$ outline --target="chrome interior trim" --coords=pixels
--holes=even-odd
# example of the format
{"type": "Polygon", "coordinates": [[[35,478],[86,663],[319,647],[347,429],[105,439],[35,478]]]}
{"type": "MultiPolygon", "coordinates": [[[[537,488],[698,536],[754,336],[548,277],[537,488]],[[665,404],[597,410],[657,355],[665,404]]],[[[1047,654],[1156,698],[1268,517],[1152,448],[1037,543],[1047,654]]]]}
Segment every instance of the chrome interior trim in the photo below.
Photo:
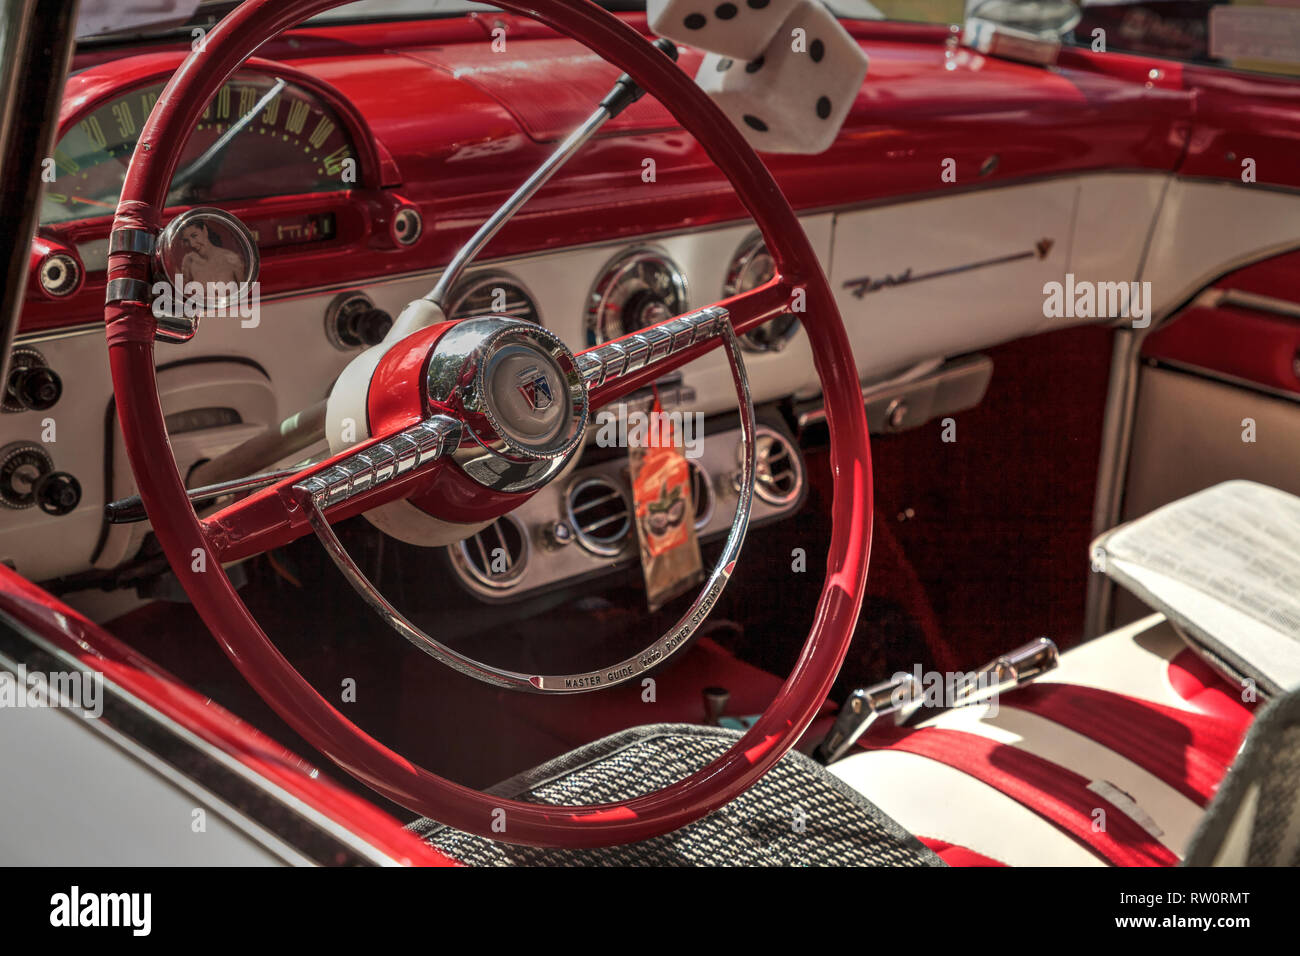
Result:
{"type": "Polygon", "coordinates": [[[756,463],[755,442],[756,425],[751,391],[739,343],[730,322],[723,320],[720,329],[726,347],[739,403],[741,428],[745,442],[739,498],[731,530],[716,563],[699,594],[674,626],[644,651],[610,666],[583,673],[552,675],[529,675],[485,664],[446,646],[407,619],[384,597],[347,552],[321,509],[329,496],[329,484],[304,482],[294,487],[309,522],[326,551],[349,583],[383,620],[417,648],[455,670],[495,686],[524,691],[564,694],[584,692],[630,681],[664,661],[683,648],[710,612],[732,575],[746,533],[753,502],[756,463]]]}
{"type": "MultiPolygon", "coordinates": [[[[462,577],[463,582],[478,594],[495,594],[512,589],[518,585],[530,561],[532,553],[532,544],[526,528],[513,514],[507,514],[448,548],[454,568],[462,577]],[[485,566],[491,567],[491,556],[483,549],[482,536],[503,523],[512,524],[522,540],[519,558],[509,561],[506,571],[502,574],[484,573],[474,562],[469,552],[471,545],[478,549],[480,559],[485,566]]],[[[497,531],[501,546],[508,553],[505,541],[497,531]]]]}
{"type": "MultiPolygon", "coordinates": [[[[946,361],[937,359],[923,361],[883,381],[870,383],[861,387],[870,433],[897,432],[922,425],[938,417],[968,410],[981,402],[993,374],[993,360],[982,354],[973,354],[946,361]]],[[[800,430],[826,422],[825,407],[819,404],[799,413],[796,421],[800,430]]]]}
{"type": "Polygon", "coordinates": [[[111,230],[108,247],[109,255],[122,252],[134,253],[148,256],[152,256],[156,247],[157,237],[156,233],[148,230],[133,228],[120,228],[111,230]]]}
{"type": "Polygon", "coordinates": [[[1162,357],[1156,360],[1144,359],[1143,364],[1145,368],[1168,369],[1186,373],[1199,378],[1221,383],[1292,403],[1300,403],[1300,392],[1263,384],[1248,378],[1230,374],[1190,363],[1162,357]]]}
{"type": "MultiPolygon", "coordinates": [[[[745,273],[760,255],[770,258],[763,235],[755,229],[737,248],[728,267],[721,294],[724,299],[749,291],[768,279],[763,277],[756,283],[746,282],[745,273]]],[[[741,336],[742,347],[753,353],[779,352],[787,346],[799,329],[801,324],[797,315],[787,312],[770,320],[762,326],[741,336]],[[777,331],[769,338],[765,337],[764,332],[777,331]]]]}
{"type": "Polygon", "coordinates": [[[695,344],[731,329],[728,310],[716,304],[673,319],[662,324],[585,351],[577,355],[577,366],[584,382],[590,385],[604,385],[632,372],[655,365],[695,344]]]}
{"type": "Polygon", "coordinates": [[[441,337],[432,354],[425,378],[426,409],[430,412],[449,406],[462,416],[462,436],[468,439],[455,451],[456,464],[470,479],[492,490],[517,493],[533,490],[558,475],[581,449],[589,415],[588,393],[573,354],[556,334],[534,323],[502,316],[488,316],[461,321],[441,337]],[[535,404],[526,423],[512,417],[510,402],[494,407],[494,401],[500,401],[497,375],[523,354],[537,363],[523,373],[536,378],[534,397],[545,396],[545,404],[535,404]],[[528,426],[543,421],[551,410],[560,416],[546,434],[529,435],[528,426]]]}
{"type": "Polygon", "coordinates": [[[717,506],[717,494],[712,485],[709,473],[698,461],[690,461],[689,465],[691,477],[692,501],[695,510],[694,525],[697,533],[703,531],[712,519],[717,506]],[[701,509],[701,499],[705,499],[705,504],[701,509]]]}
{"type": "MultiPolygon", "coordinates": [[[[1093,540],[1117,525],[1121,516],[1131,443],[1136,413],[1141,364],[1141,350],[1146,337],[1165,323],[1166,316],[1142,329],[1118,328],[1115,333],[1108,390],[1103,421],[1102,442],[1096,485],[1091,536],[1093,540]]],[[[1083,638],[1087,640],[1109,631],[1114,584],[1105,574],[1094,570],[1090,573],[1087,586],[1083,638]]]]}
{"type": "Polygon", "coordinates": [[[99,320],[75,325],[58,328],[39,330],[21,333],[15,339],[14,345],[35,344],[43,342],[75,337],[87,334],[104,334],[104,323],[99,320]]]}
{"type": "MultiPolygon", "coordinates": [[[[1103,419],[1102,442],[1096,485],[1091,533],[1092,540],[1111,528],[1118,521],[1135,409],[1141,338],[1137,331],[1121,328],[1116,330],[1113,343],[1109,385],[1103,419]]],[[[1083,638],[1087,640],[1106,632],[1113,592],[1108,577],[1095,570],[1090,573],[1087,584],[1083,638]]]]}
{"type": "Polygon", "coordinates": [[[385,440],[338,461],[332,466],[295,484],[292,490],[308,497],[320,508],[332,507],[346,501],[360,493],[388,482],[397,475],[427,464],[444,456],[457,445],[462,431],[461,423],[449,416],[437,415],[412,426],[385,440]]]}
{"type": "Polygon", "coordinates": [[[757,430],[758,446],[756,450],[757,458],[755,481],[755,492],[766,502],[777,507],[783,507],[797,501],[802,493],[805,479],[802,460],[792,441],[776,430],[767,426],[760,426],[757,430]],[[795,480],[793,486],[788,492],[782,493],[776,486],[772,477],[771,466],[774,445],[779,445],[786,459],[790,461],[795,480]],[[762,439],[768,440],[765,444],[762,439]]]}
{"type": "Polygon", "coordinates": [[[1289,300],[1263,295],[1242,290],[1231,289],[1222,291],[1218,299],[1218,305],[1235,306],[1252,310],[1266,312],[1290,318],[1300,319],[1300,304],[1289,300]]]}
{"type": "MultiPolygon", "coordinates": [[[[465,303],[469,298],[485,288],[500,287],[513,287],[522,295],[537,324],[546,325],[536,298],[523,281],[509,272],[497,269],[486,269],[473,273],[460,282],[449,294],[450,299],[443,309],[448,321],[472,318],[485,313],[472,313],[460,314],[465,303]]],[[[505,315],[512,318],[523,318],[508,310],[499,311],[491,310],[491,314],[505,315]]]]}
{"type": "MultiPolygon", "coordinates": [[[[260,251],[251,229],[235,215],[217,207],[205,206],[193,206],[176,216],[162,229],[157,239],[152,262],[155,276],[175,286],[175,302],[184,301],[190,283],[185,282],[184,266],[187,244],[183,237],[185,230],[194,226],[211,229],[214,223],[226,231],[227,237],[239,246],[227,250],[238,254],[247,272],[245,279],[238,283],[240,297],[250,294],[250,290],[257,288],[260,271],[260,251]]],[[[212,285],[208,284],[202,304],[204,314],[211,308],[223,308],[224,302],[212,299],[212,285]]]]}
{"type": "Polygon", "coordinates": [[[142,280],[131,278],[117,278],[109,281],[106,286],[105,295],[105,304],[111,304],[115,302],[136,302],[148,304],[153,300],[149,284],[142,280]]]}
{"type": "Polygon", "coordinates": [[[609,290],[617,286],[626,277],[635,275],[642,265],[652,263],[662,269],[672,293],[677,299],[677,308],[685,311],[689,304],[689,283],[681,268],[664,250],[652,245],[632,245],[617,254],[599,270],[588,294],[583,319],[584,328],[588,345],[600,345],[626,336],[605,336],[601,315],[605,310],[609,290]]]}
{"type": "MultiPolygon", "coordinates": [[[[1097,178],[1125,173],[1152,175],[1151,171],[1134,167],[1094,172],[1073,171],[1028,178],[971,184],[951,184],[947,189],[930,191],[899,197],[887,197],[840,205],[814,206],[795,210],[801,222],[819,217],[894,206],[946,196],[983,192],[1048,182],[1097,178]]],[[[508,269],[515,264],[552,256],[560,252],[573,252],[601,248],[615,249],[631,246],[643,247],[647,244],[688,235],[695,236],[731,229],[750,221],[744,217],[697,226],[688,230],[674,229],[630,235],[617,240],[600,239],[566,245],[558,249],[541,249],[476,261],[479,267],[495,266],[508,269]]],[[[446,267],[412,269],[361,280],[329,282],[287,290],[263,293],[260,297],[262,304],[295,300],[344,291],[381,288],[422,279],[435,282],[446,267]]],[[[95,321],[67,327],[66,334],[102,333],[102,322],[95,321]]],[[[24,336],[42,337],[63,336],[63,331],[52,331],[25,333],[24,336]]],[[[1267,190],[1274,187],[1258,183],[1254,188],[1267,190]]],[[[1296,190],[1275,189],[1280,192],[1300,192],[1296,190]]],[[[1180,177],[1185,181],[1195,177],[1180,177]]]]}
{"type": "MultiPolygon", "coordinates": [[[[563,495],[565,515],[577,543],[592,554],[602,557],[616,557],[624,550],[627,534],[631,530],[632,508],[623,491],[611,478],[601,475],[595,475],[579,479],[563,495]],[[585,507],[594,507],[598,504],[617,499],[622,502],[624,509],[622,521],[616,534],[593,534],[598,528],[593,525],[583,525],[574,506],[574,500],[582,490],[593,487],[607,488],[608,494],[606,498],[587,503],[585,507]]],[[[611,520],[607,518],[597,524],[611,520]]]]}

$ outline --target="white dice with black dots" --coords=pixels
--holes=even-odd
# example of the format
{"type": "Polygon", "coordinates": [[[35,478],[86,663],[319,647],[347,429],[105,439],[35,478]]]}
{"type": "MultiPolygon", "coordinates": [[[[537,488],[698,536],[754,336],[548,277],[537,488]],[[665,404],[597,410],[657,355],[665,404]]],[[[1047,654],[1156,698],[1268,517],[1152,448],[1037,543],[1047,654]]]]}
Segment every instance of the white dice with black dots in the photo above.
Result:
{"type": "Polygon", "coordinates": [[[818,0],[799,0],[761,53],[746,62],[713,52],[704,57],[695,78],[698,82],[758,152],[814,154],[824,152],[834,141],[863,84],[868,68],[867,56],[829,10],[818,0]]]}
{"type": "Polygon", "coordinates": [[[646,10],[649,27],[658,35],[707,51],[747,60],[757,57],[768,44],[787,15],[800,0],[647,0],[646,10]]]}

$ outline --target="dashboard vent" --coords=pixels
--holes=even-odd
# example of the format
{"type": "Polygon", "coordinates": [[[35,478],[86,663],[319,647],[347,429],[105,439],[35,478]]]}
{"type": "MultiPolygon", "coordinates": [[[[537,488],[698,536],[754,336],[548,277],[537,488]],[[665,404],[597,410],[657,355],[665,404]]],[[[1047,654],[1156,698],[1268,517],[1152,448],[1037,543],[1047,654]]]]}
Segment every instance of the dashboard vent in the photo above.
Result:
{"type": "Polygon", "coordinates": [[[495,591],[505,590],[514,587],[519,581],[526,567],[529,556],[529,545],[527,535],[515,518],[506,515],[452,547],[453,562],[472,584],[495,591]]]}
{"type": "Polygon", "coordinates": [[[796,500],[802,491],[803,481],[803,467],[799,452],[785,436],[771,428],[758,427],[756,437],[756,456],[755,491],[761,499],[772,505],[785,506],[796,500]]]}
{"type": "Polygon", "coordinates": [[[485,315],[504,315],[542,325],[540,312],[532,295],[518,279],[504,272],[485,272],[470,276],[456,285],[449,297],[448,317],[453,320],[485,315]]]}
{"type": "Polygon", "coordinates": [[[602,556],[613,556],[619,553],[631,527],[631,513],[625,493],[610,479],[603,477],[592,477],[577,482],[569,491],[566,497],[567,516],[579,543],[590,552],[602,556]]]}
{"type": "Polygon", "coordinates": [[[713,515],[715,500],[713,490],[707,473],[696,462],[689,462],[691,482],[692,498],[694,505],[694,526],[698,532],[707,526],[713,515]]]}

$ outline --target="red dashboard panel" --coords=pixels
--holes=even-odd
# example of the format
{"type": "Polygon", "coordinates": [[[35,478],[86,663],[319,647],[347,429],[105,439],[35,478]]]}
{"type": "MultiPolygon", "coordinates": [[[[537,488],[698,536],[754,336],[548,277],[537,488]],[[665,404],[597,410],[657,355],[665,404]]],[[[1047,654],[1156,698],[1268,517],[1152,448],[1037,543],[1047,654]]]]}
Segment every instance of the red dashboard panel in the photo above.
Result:
{"type": "MultiPolygon", "coordinates": [[[[545,73],[539,74],[530,68],[522,68],[518,59],[495,52],[490,44],[482,43],[411,50],[406,55],[435,68],[489,96],[507,110],[529,138],[542,143],[562,139],[603,98],[619,75],[618,69],[566,38],[540,38],[527,41],[527,62],[545,67],[545,73]],[[537,96],[538,75],[546,77],[546,96],[537,96]]],[[[604,136],[680,129],[669,112],[651,97],[644,97],[602,127],[604,136]]],[[[685,71],[694,73],[703,55],[692,50],[681,50],[678,62],[685,71]]]]}
{"type": "MultiPolygon", "coordinates": [[[[239,216],[263,216],[319,211],[326,204],[339,215],[338,241],[318,247],[288,246],[263,256],[262,295],[437,268],[539,163],[559,136],[585,118],[615,76],[614,68],[537,24],[505,16],[472,16],[410,23],[316,27],[292,32],[267,45],[257,66],[303,80],[351,121],[363,158],[364,183],[350,192],[227,204],[239,216]],[[398,195],[420,207],[425,221],[424,237],[409,249],[388,241],[386,227],[398,195]],[[509,59],[490,53],[489,30],[506,28],[509,59]]],[[[766,159],[793,206],[807,211],[1088,170],[1117,169],[1175,170],[1184,154],[1195,106],[1177,74],[1147,80],[1149,60],[1116,54],[1099,57],[1072,50],[1060,68],[1050,70],[986,57],[952,46],[947,28],[853,21],[849,26],[871,58],[869,77],[835,146],[817,157],[772,156],[766,159]],[[941,182],[941,163],[956,161],[957,183],[941,182]]],[[[586,147],[496,238],[485,255],[500,256],[741,219],[745,212],[707,156],[647,97],[586,147]],[[656,161],[654,183],[642,180],[647,158],[656,161]]],[[[100,50],[80,58],[63,117],[68,122],[128,85],[171,70],[184,49],[111,60],[100,50]]],[[[23,316],[26,330],[98,320],[104,276],[92,274],[81,291],[59,302],[33,300],[23,316]]],[[[699,54],[686,48],[682,66],[692,70],[699,54]]],[[[81,227],[106,233],[106,220],[81,227]]],[[[626,16],[644,30],[643,15],[626,16]]]]}
{"type": "Polygon", "coordinates": [[[1300,168],[1294,160],[1300,144],[1300,85],[1295,79],[1231,73],[1206,67],[1188,67],[1184,74],[1187,87],[1196,93],[1197,131],[1190,141],[1187,157],[1179,172],[1184,175],[1242,182],[1244,161],[1252,161],[1253,181],[1262,186],[1300,188],[1300,168]]]}

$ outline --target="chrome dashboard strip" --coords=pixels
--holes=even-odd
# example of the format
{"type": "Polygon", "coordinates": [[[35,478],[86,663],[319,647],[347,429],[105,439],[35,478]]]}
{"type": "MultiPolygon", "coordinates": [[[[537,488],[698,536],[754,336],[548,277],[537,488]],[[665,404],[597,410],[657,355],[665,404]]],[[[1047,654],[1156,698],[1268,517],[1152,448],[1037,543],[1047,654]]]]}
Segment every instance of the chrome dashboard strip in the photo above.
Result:
{"type": "MultiPolygon", "coordinates": [[[[410,283],[425,283],[441,275],[445,269],[416,269],[416,270],[375,277],[369,280],[327,283],[297,289],[262,293],[261,304],[291,302],[336,294],[341,291],[383,288],[410,283]]],[[[476,263],[476,268],[485,270],[491,268],[509,271],[524,263],[570,253],[595,249],[623,249],[623,241],[602,239],[563,247],[482,260],[476,263]]],[[[93,334],[101,336],[105,333],[102,320],[91,320],[73,325],[19,333],[15,344],[36,344],[43,341],[93,334]]],[[[714,224],[687,232],[671,231],[629,237],[626,243],[639,244],[649,241],[661,241],[737,229],[743,222],[732,221],[714,224]]],[[[816,216],[800,214],[801,223],[816,216]]],[[[831,214],[820,211],[817,216],[831,214]]]]}
{"type": "MultiPolygon", "coordinates": [[[[1148,175],[1158,180],[1165,177],[1135,168],[1100,172],[1070,172],[1027,179],[964,187],[952,187],[943,193],[932,191],[905,197],[890,197],[841,205],[817,206],[796,210],[801,224],[823,217],[902,205],[957,193],[1011,189],[1058,181],[1081,181],[1118,174],[1148,175]]],[[[476,267],[512,270],[519,264],[564,254],[597,249],[619,250],[650,242],[660,242],[743,228],[750,221],[744,217],[695,227],[689,230],[673,229],[581,242],[555,249],[541,249],[476,261],[476,267]]],[[[436,283],[446,267],[413,269],[349,282],[325,282],[301,288],[262,293],[262,305],[333,295],[341,291],[382,288],[409,283],[436,283]]],[[[99,319],[62,327],[19,333],[15,339],[16,344],[33,344],[54,339],[90,334],[103,335],[104,325],[99,319]]],[[[1273,188],[1261,184],[1260,189],[1273,188]]]]}

